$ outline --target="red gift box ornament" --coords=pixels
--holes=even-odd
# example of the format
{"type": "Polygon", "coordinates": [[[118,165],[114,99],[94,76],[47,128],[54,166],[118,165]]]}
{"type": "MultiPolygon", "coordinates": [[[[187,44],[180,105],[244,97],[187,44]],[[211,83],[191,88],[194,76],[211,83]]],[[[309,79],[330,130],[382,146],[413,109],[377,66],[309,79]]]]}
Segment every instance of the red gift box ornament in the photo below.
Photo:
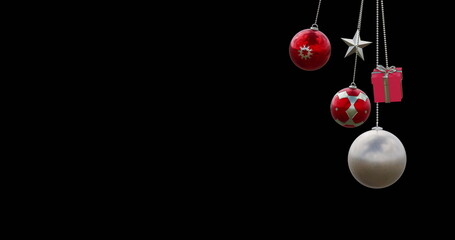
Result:
{"type": "Polygon", "coordinates": [[[401,102],[403,94],[402,89],[402,68],[393,66],[387,68],[379,64],[373,71],[371,77],[372,85],[373,83],[374,101],[376,103],[383,102],[387,103],[394,102],[401,102]]]}

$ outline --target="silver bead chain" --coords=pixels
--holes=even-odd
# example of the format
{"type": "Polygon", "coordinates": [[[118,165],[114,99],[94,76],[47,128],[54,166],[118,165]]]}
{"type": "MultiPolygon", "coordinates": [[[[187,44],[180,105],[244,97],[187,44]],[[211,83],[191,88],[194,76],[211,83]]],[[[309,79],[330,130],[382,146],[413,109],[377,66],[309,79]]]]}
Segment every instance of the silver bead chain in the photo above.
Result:
{"type": "Polygon", "coordinates": [[[382,25],[383,29],[384,43],[384,47],[385,57],[386,67],[388,67],[388,55],[387,48],[386,33],[385,20],[384,7],[383,0],[377,0],[376,1],[376,66],[380,65],[379,64],[379,1],[381,2],[382,25]]]}
{"type": "MultiPolygon", "coordinates": [[[[363,6],[364,0],[361,0],[361,4],[359,14],[357,29],[360,31],[361,25],[362,16],[363,10],[363,6]]],[[[356,53],[355,55],[355,61],[354,66],[353,79],[351,84],[352,86],[356,86],[355,82],[356,74],[357,57],[358,57],[356,53]]]]}
{"type": "Polygon", "coordinates": [[[379,0],[376,0],[376,66],[380,65],[379,64],[379,0]]]}
{"type": "Polygon", "coordinates": [[[318,6],[316,14],[315,21],[313,25],[314,26],[317,28],[317,22],[319,13],[322,0],[319,0],[318,6]]]}
{"type": "Polygon", "coordinates": [[[357,57],[358,59],[357,54],[355,54],[355,61],[354,65],[353,78],[351,85],[354,86],[356,86],[355,81],[356,75],[356,71],[357,59],[357,57]]]}
{"type": "Polygon", "coordinates": [[[361,0],[360,12],[359,13],[358,25],[357,27],[359,30],[360,31],[361,26],[362,14],[363,10],[363,6],[364,0],[361,0]]]}
{"type": "Polygon", "coordinates": [[[379,127],[379,104],[380,103],[376,102],[376,127],[379,127]]]}
{"type": "MultiPolygon", "coordinates": [[[[379,64],[379,1],[381,2],[381,8],[382,22],[384,41],[384,50],[385,56],[386,68],[388,68],[388,55],[387,48],[386,33],[385,20],[384,7],[383,0],[377,0],[376,1],[376,66],[380,65],[379,64]]],[[[376,127],[379,127],[379,104],[377,101],[376,106],[376,127]]]]}
{"type": "Polygon", "coordinates": [[[384,43],[385,57],[386,67],[388,67],[388,58],[387,49],[386,32],[385,22],[384,7],[383,0],[381,0],[381,5],[382,19],[383,31],[384,39],[384,43]]]}

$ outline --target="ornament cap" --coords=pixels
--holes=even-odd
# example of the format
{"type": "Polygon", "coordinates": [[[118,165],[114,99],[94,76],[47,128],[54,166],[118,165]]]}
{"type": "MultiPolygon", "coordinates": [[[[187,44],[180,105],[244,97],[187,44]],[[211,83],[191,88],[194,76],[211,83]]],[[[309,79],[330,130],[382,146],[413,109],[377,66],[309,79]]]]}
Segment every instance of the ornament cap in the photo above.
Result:
{"type": "Polygon", "coordinates": [[[350,84],[349,88],[356,89],[357,88],[355,83],[351,83],[351,86],[350,84]]]}
{"type": "Polygon", "coordinates": [[[312,24],[312,27],[311,25],[310,29],[315,30],[319,30],[318,27],[318,25],[316,24],[312,24]]]}
{"type": "Polygon", "coordinates": [[[383,128],[378,126],[376,126],[371,129],[373,130],[383,130],[383,128]]]}

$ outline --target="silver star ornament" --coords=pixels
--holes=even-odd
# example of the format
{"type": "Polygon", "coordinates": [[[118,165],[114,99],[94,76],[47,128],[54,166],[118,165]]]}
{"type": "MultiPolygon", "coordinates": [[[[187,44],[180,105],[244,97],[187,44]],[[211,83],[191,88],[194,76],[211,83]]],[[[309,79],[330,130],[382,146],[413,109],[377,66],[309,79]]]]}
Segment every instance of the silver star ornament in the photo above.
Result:
{"type": "Polygon", "coordinates": [[[372,43],[373,42],[366,41],[362,41],[360,38],[359,28],[357,30],[353,38],[354,39],[341,38],[349,47],[345,56],[346,57],[351,55],[354,53],[355,53],[363,60],[364,60],[363,49],[361,48],[363,48],[372,43]]]}

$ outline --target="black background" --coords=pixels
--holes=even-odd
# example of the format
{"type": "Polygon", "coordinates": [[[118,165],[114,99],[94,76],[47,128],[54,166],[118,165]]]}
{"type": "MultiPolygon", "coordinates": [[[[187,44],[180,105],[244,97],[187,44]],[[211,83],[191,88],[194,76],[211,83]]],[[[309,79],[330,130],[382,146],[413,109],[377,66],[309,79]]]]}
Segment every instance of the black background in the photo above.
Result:
{"type": "MultiPolygon", "coordinates": [[[[189,132],[181,142],[190,141],[187,165],[199,170],[190,174],[198,180],[198,184],[189,184],[191,192],[197,189],[209,196],[202,204],[212,204],[229,212],[242,209],[242,213],[266,214],[285,212],[303,216],[313,209],[317,211],[359,211],[355,214],[380,214],[382,210],[399,217],[401,211],[417,211],[437,214],[451,209],[452,166],[451,91],[450,67],[452,52],[448,9],[442,5],[399,1],[385,1],[385,16],[389,64],[403,68],[403,101],[379,105],[379,125],[399,138],[405,147],[407,155],[407,165],[404,173],[396,183],[384,189],[371,189],[359,184],[352,176],[347,165],[347,156],[350,146],[356,137],[375,126],[375,105],[372,101],[372,113],[366,123],[356,128],[344,128],[337,124],[330,115],[330,102],[335,93],[351,84],[354,64],[354,56],[344,57],[348,47],[340,38],[352,38],[356,30],[361,1],[322,1],[317,25],[330,40],[332,48],[330,60],[323,68],[315,71],[304,71],[294,65],[289,56],[289,43],[296,33],[314,24],[318,0],[289,3],[264,3],[253,6],[233,6],[224,14],[211,13],[220,21],[209,22],[210,18],[203,19],[199,27],[205,36],[198,39],[200,48],[209,48],[204,53],[196,51],[205,60],[197,63],[197,79],[186,84],[198,89],[189,93],[197,102],[185,103],[190,110],[181,116],[188,120],[184,126],[189,132]],[[201,161],[189,161],[195,157],[201,161]]],[[[370,75],[375,66],[376,13],[375,1],[366,0],[364,6],[360,39],[373,42],[364,49],[365,61],[358,59],[356,85],[373,99],[370,75]]],[[[380,64],[385,65],[383,48],[380,44],[380,64]]]]}
{"type": "MultiPolygon", "coordinates": [[[[354,56],[344,57],[348,46],[340,38],[353,38],[357,25],[360,1],[323,0],[318,20],[319,30],[325,33],[331,42],[332,52],[329,62],[320,70],[309,72],[297,68],[289,58],[289,43],[296,33],[314,24],[318,0],[293,2],[221,3],[187,3],[191,8],[176,4],[163,18],[158,7],[133,7],[130,14],[99,9],[113,16],[100,16],[99,26],[89,21],[86,27],[94,33],[77,35],[66,25],[58,28],[68,30],[68,40],[76,36],[74,44],[65,45],[57,51],[76,50],[88,45],[90,54],[76,59],[75,71],[67,71],[68,63],[62,60],[58,84],[67,83],[62,76],[78,74],[75,103],[86,97],[78,92],[79,88],[93,92],[101,101],[88,100],[87,108],[93,111],[86,115],[86,107],[79,107],[84,114],[67,114],[76,124],[65,124],[56,140],[76,150],[58,149],[59,165],[43,167],[62,175],[76,171],[73,180],[83,194],[75,197],[76,204],[65,204],[64,208],[84,208],[84,202],[90,206],[89,213],[100,213],[93,197],[112,190],[97,202],[107,213],[117,217],[121,208],[134,213],[134,220],[153,226],[147,219],[153,218],[156,210],[165,212],[163,223],[178,221],[199,233],[224,227],[219,233],[228,233],[232,230],[249,229],[261,222],[281,223],[294,230],[310,222],[319,225],[344,223],[350,215],[356,218],[355,224],[368,223],[377,216],[386,216],[388,221],[375,227],[401,226],[406,215],[425,219],[422,223],[438,221],[441,215],[450,219],[453,208],[453,162],[452,78],[452,17],[448,3],[386,1],[385,7],[389,64],[403,68],[403,102],[380,105],[380,126],[397,136],[405,146],[407,153],[407,164],[404,174],[396,183],[386,189],[369,189],[356,182],[349,171],[347,160],[348,150],[355,138],[375,125],[373,114],[363,126],[351,129],[341,127],[331,117],[329,107],[333,95],[352,81],[354,56]],[[76,158],[77,163],[63,169],[67,156],[76,158]],[[81,135],[74,145],[60,139],[81,135]],[[103,35],[107,28],[113,32],[92,43],[93,36],[103,35]],[[98,70],[97,74],[81,74],[86,67],[98,70]],[[93,180],[86,176],[91,173],[96,176],[93,180]],[[82,151],[88,148],[97,154],[82,151]],[[156,74],[157,70],[164,70],[164,74],[156,74]],[[93,116],[106,114],[96,120],[93,116]],[[157,56],[161,49],[165,56],[157,56]]],[[[364,47],[365,61],[358,61],[356,84],[372,98],[371,72],[375,66],[375,44],[364,47]]],[[[375,41],[375,1],[365,0],[361,37],[365,41],[375,41]]],[[[58,189],[70,190],[69,200],[78,194],[59,178],[49,177],[49,185],[61,184],[58,189]]],[[[22,198],[28,201],[38,200],[37,194],[22,198]]],[[[169,233],[180,232],[180,227],[172,227],[169,233]]],[[[50,18],[51,22],[59,22],[60,18],[50,18]]],[[[19,186],[18,191],[30,193],[19,186]]],[[[63,211],[64,217],[74,216],[63,211]]],[[[122,221],[134,221],[129,216],[122,221]]],[[[75,22],[86,18],[74,17],[75,22]]],[[[59,88],[55,93],[66,94],[59,88]]],[[[35,136],[49,136],[47,132],[35,136]]],[[[49,191],[60,196],[60,191],[49,191]]],[[[83,222],[91,220],[84,215],[83,222]]]]}

